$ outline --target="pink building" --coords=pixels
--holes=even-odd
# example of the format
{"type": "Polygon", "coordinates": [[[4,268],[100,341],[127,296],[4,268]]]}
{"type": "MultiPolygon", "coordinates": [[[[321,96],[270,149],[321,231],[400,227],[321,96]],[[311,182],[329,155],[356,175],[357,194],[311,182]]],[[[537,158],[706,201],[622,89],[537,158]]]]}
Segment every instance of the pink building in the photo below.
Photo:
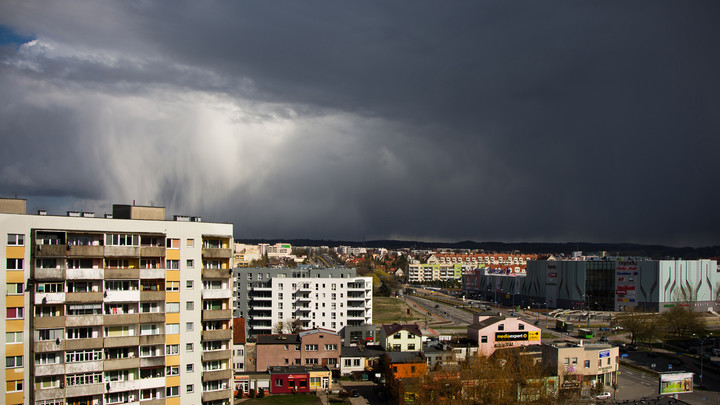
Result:
{"type": "Polygon", "coordinates": [[[467,333],[468,339],[477,343],[478,347],[478,354],[484,356],[490,356],[498,349],[522,346],[537,345],[541,345],[541,331],[539,327],[515,317],[494,316],[489,313],[487,314],[475,314],[472,324],[467,327],[467,333]]]}
{"type": "Polygon", "coordinates": [[[257,371],[263,371],[276,366],[326,366],[332,369],[338,368],[341,351],[341,337],[336,332],[324,329],[313,329],[294,334],[258,335],[256,344],[257,366],[257,371]]]}

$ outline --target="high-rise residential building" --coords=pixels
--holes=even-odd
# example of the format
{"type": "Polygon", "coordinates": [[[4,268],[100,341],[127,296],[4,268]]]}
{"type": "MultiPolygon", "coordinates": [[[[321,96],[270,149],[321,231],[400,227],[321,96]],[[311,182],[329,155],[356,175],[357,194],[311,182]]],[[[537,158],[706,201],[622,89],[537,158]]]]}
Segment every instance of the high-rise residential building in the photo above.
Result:
{"type": "Polygon", "coordinates": [[[0,199],[0,262],[6,266],[0,274],[0,283],[7,288],[3,302],[6,319],[1,323],[6,339],[1,349],[6,359],[5,385],[1,396],[5,404],[69,405],[142,404],[230,404],[232,400],[232,262],[233,228],[231,224],[207,223],[196,217],[175,216],[173,221],[165,220],[165,208],[115,204],[112,214],[97,218],[91,213],[69,212],[67,216],[35,215],[26,214],[26,200],[0,199]]]}
{"type": "Polygon", "coordinates": [[[322,328],[341,333],[345,326],[358,326],[372,324],[372,277],[357,277],[355,268],[328,268],[324,269],[310,268],[234,268],[236,295],[234,316],[246,318],[247,335],[253,337],[259,334],[286,333],[294,332],[293,328],[298,329],[322,328]]]}

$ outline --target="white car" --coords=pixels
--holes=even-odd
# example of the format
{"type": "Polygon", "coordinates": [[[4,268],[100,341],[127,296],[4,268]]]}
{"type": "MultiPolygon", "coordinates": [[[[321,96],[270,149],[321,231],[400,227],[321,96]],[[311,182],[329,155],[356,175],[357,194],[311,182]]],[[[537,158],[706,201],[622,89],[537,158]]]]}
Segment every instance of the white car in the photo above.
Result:
{"type": "Polygon", "coordinates": [[[609,392],[604,392],[596,396],[596,399],[607,399],[611,398],[611,393],[609,392]]]}

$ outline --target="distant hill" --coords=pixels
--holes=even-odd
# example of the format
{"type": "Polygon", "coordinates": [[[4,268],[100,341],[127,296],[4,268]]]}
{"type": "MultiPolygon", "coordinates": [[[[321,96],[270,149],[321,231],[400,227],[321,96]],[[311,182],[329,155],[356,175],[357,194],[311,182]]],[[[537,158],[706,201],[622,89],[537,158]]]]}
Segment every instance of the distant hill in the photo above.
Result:
{"type": "Polygon", "coordinates": [[[305,239],[236,239],[238,243],[254,244],[265,243],[274,244],[280,242],[290,243],[294,246],[327,246],[331,247],[344,246],[396,249],[408,248],[415,249],[469,249],[484,250],[490,252],[507,252],[518,251],[523,253],[554,254],[561,254],[569,255],[574,251],[579,250],[585,253],[605,252],[610,256],[645,256],[655,259],[678,258],[691,259],[720,257],[720,246],[715,246],[695,248],[691,247],[673,247],[658,245],[650,245],[623,243],[596,243],[578,242],[556,243],[517,243],[464,241],[451,243],[391,240],[353,241],[319,240],[305,239]]]}

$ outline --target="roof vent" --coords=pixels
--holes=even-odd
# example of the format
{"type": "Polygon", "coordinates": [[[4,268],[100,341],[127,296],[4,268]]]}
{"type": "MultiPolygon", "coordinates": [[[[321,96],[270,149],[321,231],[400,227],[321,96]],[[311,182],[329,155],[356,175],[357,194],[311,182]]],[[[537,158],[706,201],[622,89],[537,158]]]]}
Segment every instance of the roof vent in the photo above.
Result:
{"type": "Polygon", "coordinates": [[[200,217],[190,217],[190,221],[195,222],[202,222],[202,218],[200,217]]]}
{"type": "Polygon", "coordinates": [[[95,217],[95,213],[93,212],[82,212],[82,217],[90,218],[94,218],[95,217]]]}
{"type": "Polygon", "coordinates": [[[174,221],[183,222],[187,222],[191,219],[190,218],[189,216],[179,215],[174,215],[174,221]]]}
{"type": "Polygon", "coordinates": [[[105,213],[104,216],[104,218],[111,219],[113,218],[113,214],[107,213],[105,213]]]}
{"type": "Polygon", "coordinates": [[[38,210],[38,215],[45,216],[47,215],[47,211],[45,210],[38,210]]]}
{"type": "Polygon", "coordinates": [[[79,211],[67,211],[67,216],[70,217],[79,217],[81,216],[81,212],[79,211]]]}

